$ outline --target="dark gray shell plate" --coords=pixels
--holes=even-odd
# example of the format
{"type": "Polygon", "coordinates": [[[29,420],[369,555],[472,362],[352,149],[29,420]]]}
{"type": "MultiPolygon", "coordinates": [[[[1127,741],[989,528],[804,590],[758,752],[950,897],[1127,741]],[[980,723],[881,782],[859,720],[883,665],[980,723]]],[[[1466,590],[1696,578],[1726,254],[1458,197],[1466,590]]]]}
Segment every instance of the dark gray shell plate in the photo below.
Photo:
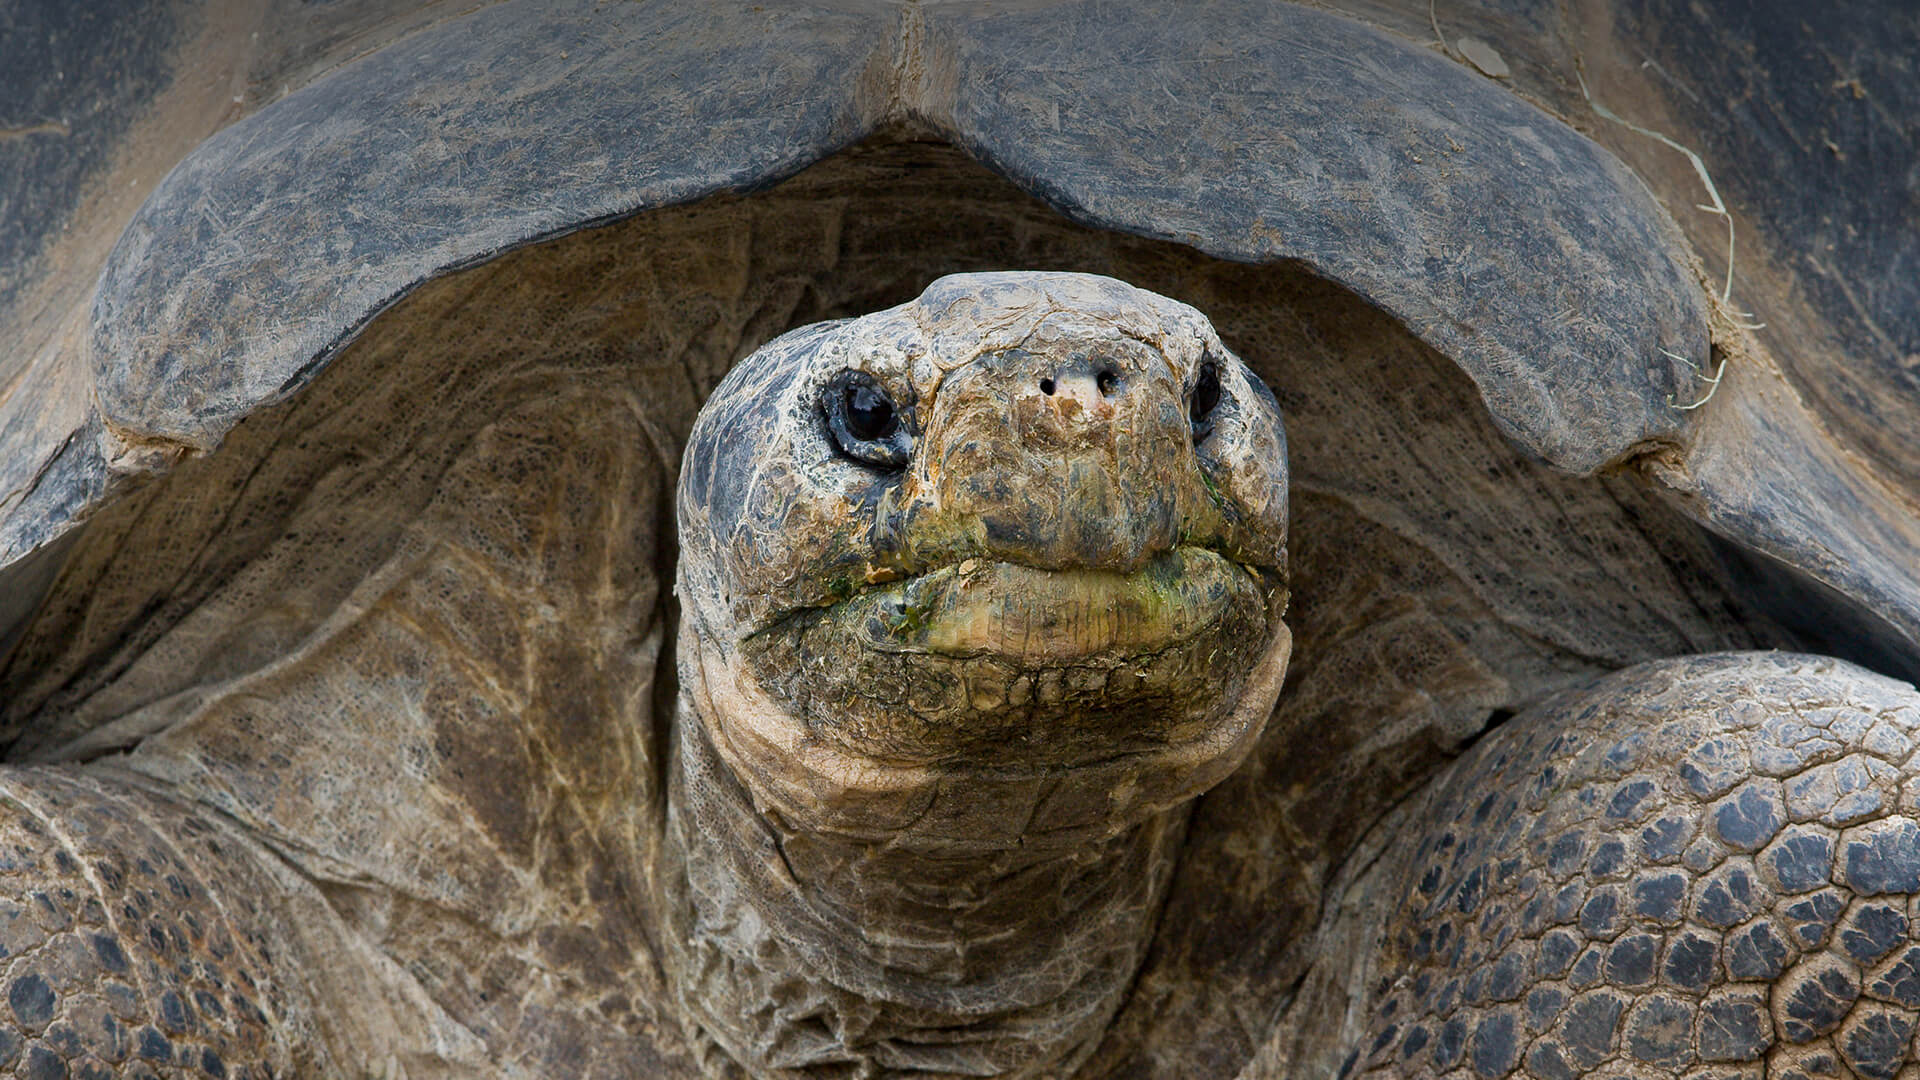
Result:
{"type": "MultiPolygon", "coordinates": [[[[1407,38],[1317,9],[1233,0],[1201,5],[1071,3],[910,5],[846,0],[803,5],[502,3],[427,26],[288,93],[201,143],[153,190],[102,267],[80,346],[0,360],[0,546],[1,620],[42,588],[53,544],[130,474],[163,468],[180,453],[210,450],[241,417],[302,387],[369,320],[424,281],[515,247],[647,209],[768,184],[901,120],[939,132],[1077,220],[1180,242],[1233,261],[1302,260],[1389,312],[1468,371],[1504,433],[1561,468],[1587,473],[1658,445],[1684,442],[1695,415],[1673,407],[1699,393],[1688,363],[1707,365],[1709,300],[1652,194],[1616,158],[1551,115],[1412,37],[1403,11],[1368,11],[1407,38]]],[[[1911,522],[1826,447],[1801,454],[1810,429],[1791,428],[1768,451],[1774,478],[1799,478],[1843,511],[1793,515],[1748,484],[1699,479],[1695,512],[1732,538],[1801,568],[1897,627],[1863,632],[1920,641],[1920,592],[1912,583],[1911,522]]],[[[1550,40],[1496,5],[1465,15],[1511,31],[1506,49],[1550,40]]],[[[264,25],[292,26],[270,2],[264,25]]]]}

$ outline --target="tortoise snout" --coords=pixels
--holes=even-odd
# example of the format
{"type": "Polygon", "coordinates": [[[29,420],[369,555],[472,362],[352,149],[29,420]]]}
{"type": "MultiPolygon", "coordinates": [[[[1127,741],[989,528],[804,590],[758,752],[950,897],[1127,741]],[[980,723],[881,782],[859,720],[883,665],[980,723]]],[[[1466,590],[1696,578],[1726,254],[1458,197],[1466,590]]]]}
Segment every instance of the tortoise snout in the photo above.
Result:
{"type": "Polygon", "coordinates": [[[1123,443],[1137,443],[1168,435],[1178,440],[1180,432],[1158,430],[1178,421],[1179,412],[1173,405],[1173,381],[1163,371],[1156,380],[1155,373],[1123,359],[1099,354],[1073,357],[1053,363],[1041,362],[1001,380],[1014,436],[1027,451],[1045,454],[1097,449],[1112,453],[1123,443]]]}
{"type": "Polygon", "coordinates": [[[1160,354],[1143,346],[1036,355],[1017,351],[984,360],[955,373],[943,384],[923,443],[924,481],[943,510],[976,523],[1001,557],[1035,566],[1094,566],[1133,569],[1173,544],[1179,518],[1179,489],[1197,479],[1191,436],[1180,401],[1180,381],[1160,354]]]}
{"type": "Polygon", "coordinates": [[[1073,446],[1112,445],[1113,427],[1132,402],[1131,383],[1119,363],[1105,357],[1079,357],[1056,364],[1041,364],[1025,378],[1011,379],[1012,416],[1019,435],[1033,449],[1055,450],[1073,446]]]}
{"type": "Polygon", "coordinates": [[[1053,371],[1039,376],[1034,386],[1042,396],[1054,399],[1052,406],[1064,416],[1088,419],[1109,419],[1114,413],[1114,400],[1127,392],[1127,384],[1116,362],[1103,357],[1073,359],[1056,366],[1053,371]]]}

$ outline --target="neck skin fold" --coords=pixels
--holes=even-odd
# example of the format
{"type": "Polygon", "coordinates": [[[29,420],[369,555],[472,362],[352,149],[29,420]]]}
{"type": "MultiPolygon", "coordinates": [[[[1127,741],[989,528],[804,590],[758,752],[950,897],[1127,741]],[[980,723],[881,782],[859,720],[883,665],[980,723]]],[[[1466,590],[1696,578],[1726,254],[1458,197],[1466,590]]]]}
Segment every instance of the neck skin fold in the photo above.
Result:
{"type": "MultiPolygon", "coordinates": [[[[907,831],[890,839],[795,826],[731,766],[701,672],[683,671],[669,798],[665,871],[666,947],[683,1006],[702,1036],[754,1076],[1028,1076],[1066,1072],[1089,1052],[1122,1002],[1153,935],[1191,803],[1183,802],[1114,831],[1050,834],[1030,815],[1031,842],[953,843],[907,831]]],[[[935,807],[966,787],[949,783],[885,792],[901,814],[998,813],[990,804],[1002,786],[988,779],[978,785],[982,806],[935,807]]],[[[1031,815],[1048,800],[1020,783],[1022,806],[1003,809],[1031,815]]],[[[1076,782],[1065,772],[1047,781],[1056,787],[1076,782]]]]}

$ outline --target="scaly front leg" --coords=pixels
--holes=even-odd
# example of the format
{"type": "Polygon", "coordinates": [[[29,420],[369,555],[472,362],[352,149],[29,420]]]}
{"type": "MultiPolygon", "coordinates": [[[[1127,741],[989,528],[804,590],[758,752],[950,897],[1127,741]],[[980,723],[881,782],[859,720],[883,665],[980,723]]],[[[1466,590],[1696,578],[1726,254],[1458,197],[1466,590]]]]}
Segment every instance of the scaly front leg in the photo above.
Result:
{"type": "Polygon", "coordinates": [[[1381,897],[1354,922],[1374,927],[1345,941],[1379,943],[1346,985],[1359,989],[1347,1019],[1345,1053],[1322,1064],[1343,1077],[1907,1076],[1920,1006],[1920,926],[1912,906],[1920,895],[1919,698],[1912,688],[1831,659],[1777,654],[1727,654],[1642,664],[1534,709],[1485,737],[1426,795],[1385,822],[1395,839],[1347,895],[1381,897]]]}

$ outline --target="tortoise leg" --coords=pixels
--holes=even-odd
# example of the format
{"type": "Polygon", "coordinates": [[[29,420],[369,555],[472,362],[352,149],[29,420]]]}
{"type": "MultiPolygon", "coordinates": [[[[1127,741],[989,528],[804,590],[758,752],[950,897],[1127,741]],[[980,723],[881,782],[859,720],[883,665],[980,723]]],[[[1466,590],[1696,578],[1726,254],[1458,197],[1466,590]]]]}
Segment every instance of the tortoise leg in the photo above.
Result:
{"type": "Polygon", "coordinates": [[[1352,920],[1373,927],[1357,977],[1338,1072],[1358,1076],[1878,1077],[1920,1075],[1914,1048],[1920,993],[1920,697],[1912,688],[1832,659],[1776,654],[1722,654],[1642,664],[1533,709],[1483,738],[1427,792],[1383,824],[1399,831],[1346,894],[1380,898],[1352,920]]]}
{"type": "Polygon", "coordinates": [[[301,1060],[293,1050],[300,1037],[287,1018],[304,1014],[279,970],[278,911],[269,908],[279,891],[243,839],[209,816],[95,771],[63,767],[0,768],[0,1024],[0,1071],[23,1078],[202,1077],[235,1079],[291,1075],[301,1060]]]}

